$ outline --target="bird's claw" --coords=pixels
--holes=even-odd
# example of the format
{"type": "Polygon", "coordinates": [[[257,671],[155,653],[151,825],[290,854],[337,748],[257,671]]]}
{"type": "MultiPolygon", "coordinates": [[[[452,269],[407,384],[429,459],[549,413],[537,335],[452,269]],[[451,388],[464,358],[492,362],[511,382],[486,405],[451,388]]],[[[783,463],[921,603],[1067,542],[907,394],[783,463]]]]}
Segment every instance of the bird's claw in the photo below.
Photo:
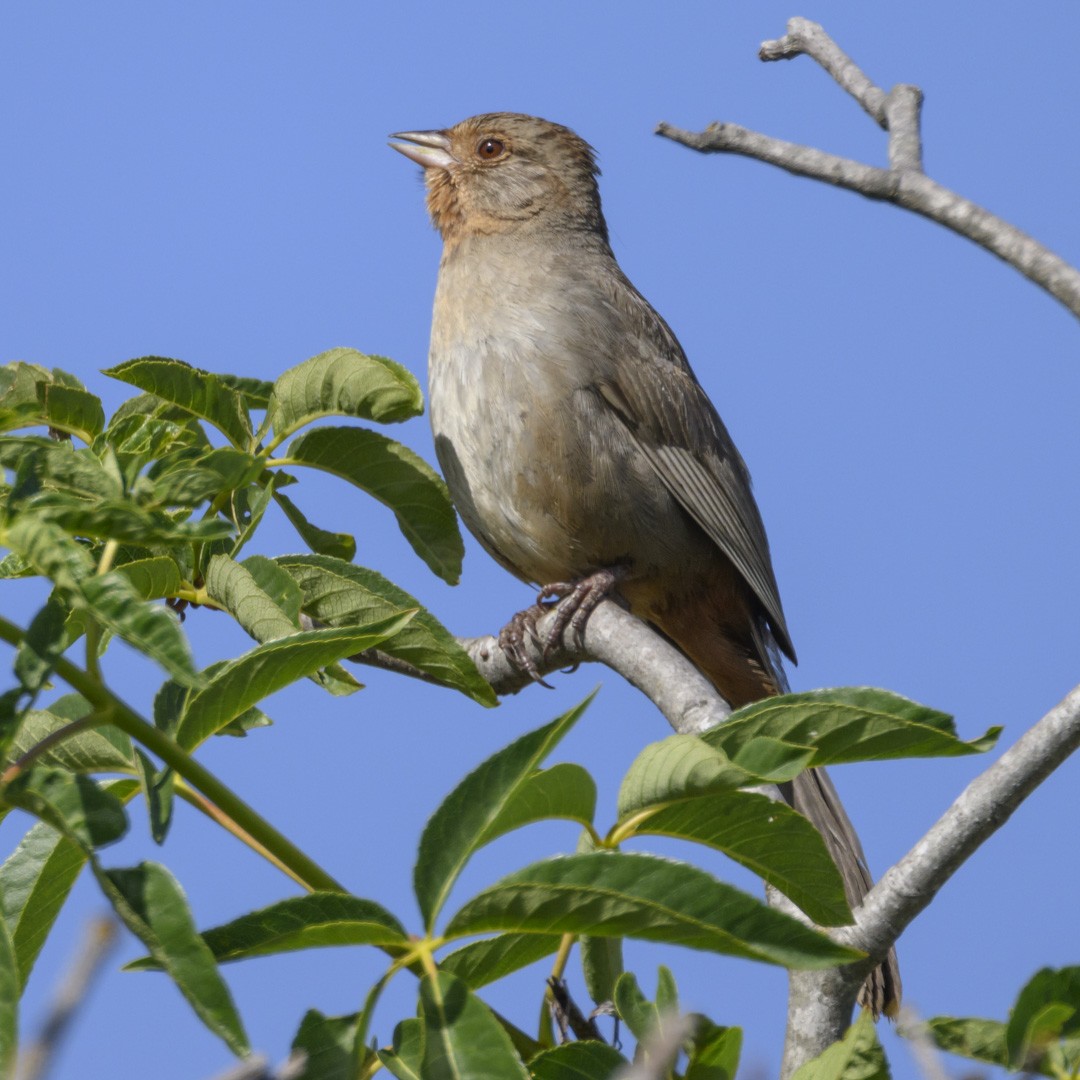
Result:
{"type": "Polygon", "coordinates": [[[556,582],[543,586],[534,605],[515,614],[499,633],[498,644],[512,666],[543,686],[551,688],[542,676],[526,644],[527,638],[540,645],[544,662],[566,640],[564,636],[569,629],[575,647],[583,647],[585,627],[592,612],[612,591],[621,576],[618,571],[604,569],[575,582],[556,582]],[[555,607],[555,613],[550,629],[542,639],[537,627],[538,621],[555,607]]]}
{"type": "Polygon", "coordinates": [[[498,644],[511,665],[518,670],[524,672],[535,682],[547,688],[552,689],[551,685],[544,680],[526,645],[526,637],[539,643],[539,637],[536,627],[538,619],[546,612],[547,608],[538,604],[515,614],[498,635],[498,644]]]}
{"type": "Polygon", "coordinates": [[[589,617],[598,605],[611,594],[620,576],[616,570],[603,569],[575,582],[556,582],[544,586],[538,596],[537,607],[547,609],[554,600],[557,608],[555,616],[543,646],[543,654],[546,659],[565,640],[564,635],[567,629],[571,631],[573,643],[580,648],[584,643],[584,633],[589,617]]]}

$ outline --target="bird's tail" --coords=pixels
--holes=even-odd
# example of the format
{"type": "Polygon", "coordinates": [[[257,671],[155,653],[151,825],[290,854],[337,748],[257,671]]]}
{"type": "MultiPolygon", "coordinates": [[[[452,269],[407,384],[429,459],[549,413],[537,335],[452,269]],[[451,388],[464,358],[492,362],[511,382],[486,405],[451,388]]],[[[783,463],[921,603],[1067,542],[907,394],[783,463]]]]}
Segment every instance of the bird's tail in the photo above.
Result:
{"type": "MultiPolygon", "coordinates": [[[[726,604],[716,604],[713,590],[702,589],[675,604],[652,611],[642,603],[644,617],[679,648],[706,675],[733,709],[787,691],[782,659],[764,615],[754,611],[755,603],[747,595],[740,613],[737,597],[725,596],[726,604]]],[[[828,775],[820,768],[802,772],[789,784],[780,786],[784,799],[818,828],[843,881],[849,906],[856,908],[873,884],[861,843],[828,775]]],[[[868,978],[859,995],[859,1004],[870,1009],[876,1017],[883,1013],[893,1018],[898,1012],[902,987],[895,950],[890,949],[888,956],[868,978]]]]}
{"type": "MultiPolygon", "coordinates": [[[[874,883],[860,841],[831,780],[823,767],[802,772],[789,784],[783,785],[781,789],[786,800],[815,826],[821,834],[828,850],[841,875],[849,905],[853,908],[860,903],[874,883]]],[[[893,1019],[897,1016],[901,999],[902,987],[896,951],[891,947],[884,960],[868,977],[860,991],[858,1001],[861,1006],[869,1008],[876,1019],[882,1013],[893,1019]]]]}
{"type": "MultiPolygon", "coordinates": [[[[874,884],[861,843],[828,773],[822,767],[803,771],[792,782],[779,787],[784,799],[818,829],[841,876],[849,906],[854,910],[874,884]]],[[[882,1013],[891,1018],[898,1016],[902,987],[896,950],[891,947],[886,958],[868,977],[859,993],[858,1004],[870,1010],[876,1020],[882,1013]]],[[[779,652],[768,629],[759,622],[755,626],[754,643],[762,662],[761,698],[789,692],[779,652]]]]}

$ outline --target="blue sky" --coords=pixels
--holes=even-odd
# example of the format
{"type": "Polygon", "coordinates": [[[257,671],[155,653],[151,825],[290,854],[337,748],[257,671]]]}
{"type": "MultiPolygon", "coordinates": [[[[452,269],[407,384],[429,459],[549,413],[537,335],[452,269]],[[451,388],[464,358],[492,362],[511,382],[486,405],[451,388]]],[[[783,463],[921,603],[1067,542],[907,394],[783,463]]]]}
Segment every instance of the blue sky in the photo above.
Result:
{"type": "MultiPolygon", "coordinates": [[[[524,110],[570,125],[597,147],[612,242],[625,270],[674,328],[753,472],[800,666],[791,673],[793,687],[879,684],[955,714],[963,738],[1004,723],[1007,746],[1079,680],[1075,476],[1080,455],[1078,329],[1073,316],[991,256],[924,220],[743,159],[698,156],[651,134],[660,119],[693,128],[720,118],[875,163],[885,163],[885,137],[809,59],[763,66],[755,50],[796,12],[820,20],[877,83],[923,86],[926,170],[1077,262],[1080,70],[1074,58],[1080,7],[1067,0],[1025,6],[913,1],[902,5],[685,2],[677,5],[556,0],[541,7],[466,0],[452,7],[327,3],[18,4],[0,13],[0,141],[0,357],[68,368],[114,406],[128,394],[96,372],[136,355],[171,355],[206,368],[269,378],[334,344],[389,355],[423,377],[439,241],[425,219],[419,169],[385,147],[387,132],[445,126],[479,111],[524,110]]],[[[603,685],[602,692],[560,754],[595,771],[610,815],[618,778],[643,744],[667,733],[648,701],[594,667],[486,711],[450,694],[371,671],[366,692],[341,701],[305,684],[268,702],[274,729],[206,747],[206,763],[355,890],[415,919],[408,881],[422,823],[460,777],[487,754],[603,685]]],[[[899,943],[908,1001],[923,1014],[1001,1016],[1037,967],[1080,962],[1074,829],[1080,765],[1068,762],[956,876],[899,943]]],[[[162,977],[110,971],[84,1012],[55,1075],[189,1079],[220,1071],[229,1057],[162,977]]],[[[296,499],[323,526],[357,533],[359,562],[382,570],[460,633],[494,632],[530,595],[470,542],[461,586],[452,590],[430,576],[385,514],[335,483],[304,483],[296,499]]],[[[352,1012],[379,968],[375,957],[356,950],[252,962],[226,971],[257,1047],[280,1058],[305,1008],[352,1012]]],[[[906,853],[986,759],[845,767],[835,776],[878,873],[906,853]]],[[[163,857],[183,882],[201,926],[290,894],[290,883],[182,808],[164,852],[155,852],[140,819],[108,863],[163,857]]],[[[783,972],[698,955],[639,948],[629,958],[647,987],[660,960],[674,966],[685,1005],[746,1028],[745,1075],[776,1075],[783,1021],[783,972]]],[[[83,881],[37,968],[24,1013],[32,1027],[99,897],[83,881]]],[[[571,827],[540,828],[493,850],[459,886],[458,897],[523,861],[574,845],[571,827]]],[[[241,652],[250,642],[222,619],[200,611],[186,624],[202,663],[241,652]]],[[[488,996],[522,1023],[531,1023],[544,972],[534,969],[488,996]]],[[[159,675],[115,647],[109,668],[144,708],[159,675]]],[[[298,550],[299,541],[281,521],[261,538],[266,555],[298,550]]],[[[382,1039],[411,1006],[404,981],[376,1026],[382,1039]]],[[[32,586],[5,586],[5,609],[25,616],[38,597],[32,586]]],[[[433,461],[425,420],[394,432],[433,461]]],[[[904,1045],[888,1040],[895,1077],[918,1075],[904,1045]]],[[[13,847],[23,821],[3,827],[0,851],[13,847]]],[[[753,883],[716,860],[713,869],[752,889],[753,883]]]]}

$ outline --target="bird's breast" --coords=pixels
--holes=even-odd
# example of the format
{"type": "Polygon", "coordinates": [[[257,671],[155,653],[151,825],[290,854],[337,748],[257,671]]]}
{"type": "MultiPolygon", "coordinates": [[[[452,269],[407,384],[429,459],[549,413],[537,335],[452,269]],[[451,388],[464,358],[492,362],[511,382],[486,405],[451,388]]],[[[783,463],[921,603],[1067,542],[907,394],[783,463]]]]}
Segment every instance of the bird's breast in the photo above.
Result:
{"type": "Polygon", "coordinates": [[[443,264],[436,295],[429,366],[430,413],[439,461],[456,504],[467,526],[495,558],[525,581],[543,583],[578,577],[600,568],[629,563],[640,568],[669,561],[673,519],[678,533],[681,513],[618,419],[595,390],[606,365],[619,362],[606,343],[618,339],[618,328],[608,325],[614,316],[602,296],[591,294],[587,280],[539,257],[510,268],[490,259],[443,264]]]}

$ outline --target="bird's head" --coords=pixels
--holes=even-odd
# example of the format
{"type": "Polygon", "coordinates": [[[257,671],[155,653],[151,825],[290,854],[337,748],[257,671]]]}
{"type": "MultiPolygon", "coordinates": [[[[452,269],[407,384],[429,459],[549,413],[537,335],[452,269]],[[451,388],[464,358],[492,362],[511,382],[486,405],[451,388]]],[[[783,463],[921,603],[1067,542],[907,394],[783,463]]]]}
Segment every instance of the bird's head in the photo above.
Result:
{"type": "Polygon", "coordinates": [[[540,228],[586,229],[606,236],[596,179],[599,172],[592,148],[567,127],[534,117],[511,112],[476,115],[444,130],[404,132],[393,135],[391,146],[425,168],[428,210],[446,242],[471,234],[489,234],[540,228]]]}

